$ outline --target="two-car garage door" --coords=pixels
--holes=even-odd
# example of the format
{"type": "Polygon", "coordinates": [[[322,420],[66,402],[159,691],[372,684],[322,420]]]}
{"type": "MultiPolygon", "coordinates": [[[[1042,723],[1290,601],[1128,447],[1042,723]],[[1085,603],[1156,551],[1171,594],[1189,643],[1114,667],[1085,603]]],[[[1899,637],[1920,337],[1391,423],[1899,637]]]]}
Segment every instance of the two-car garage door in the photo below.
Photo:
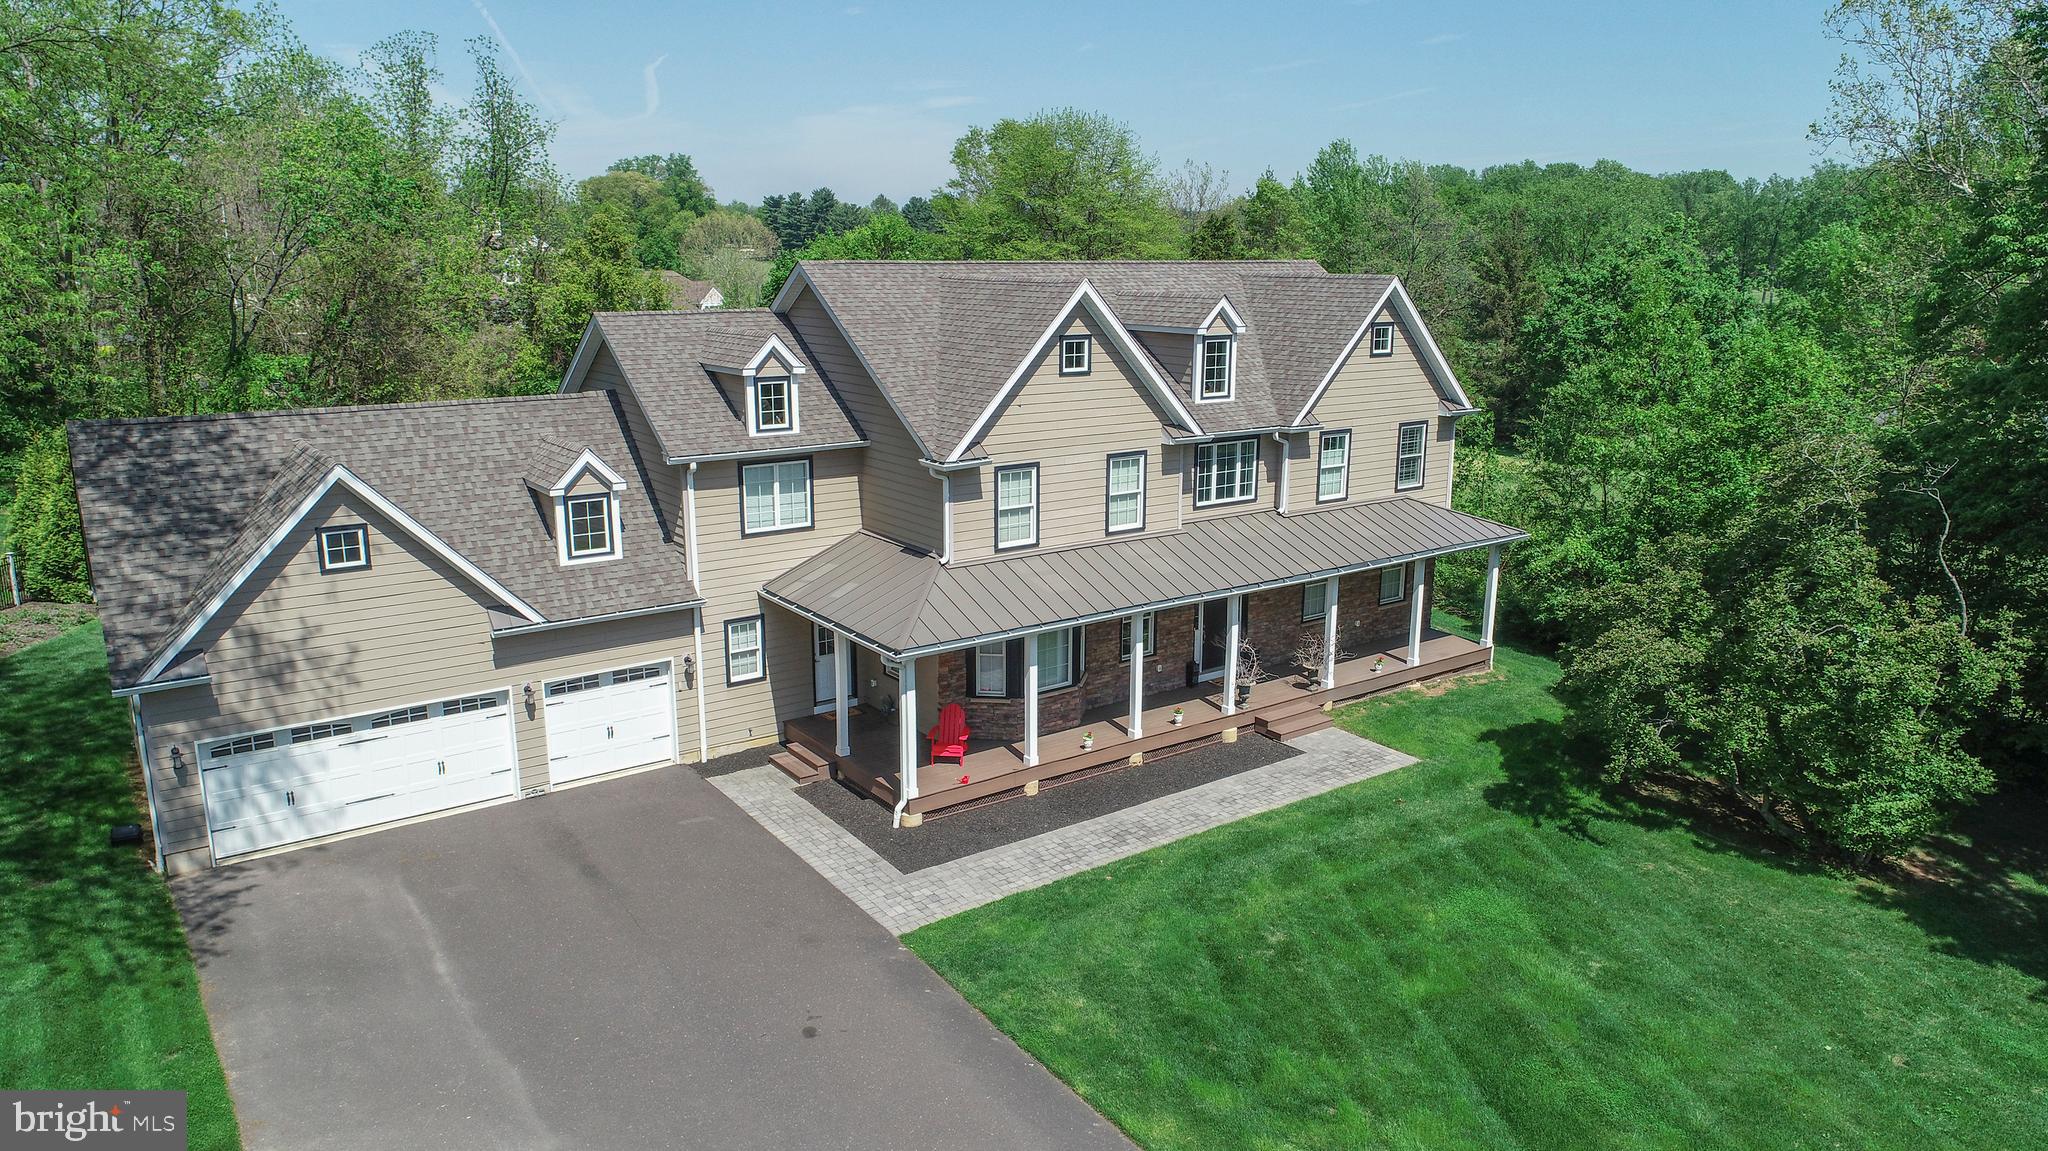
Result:
{"type": "Polygon", "coordinates": [[[515,793],[516,768],[511,713],[505,692],[432,702],[366,715],[244,735],[199,745],[206,811],[216,859],[510,795],[515,793]]]}

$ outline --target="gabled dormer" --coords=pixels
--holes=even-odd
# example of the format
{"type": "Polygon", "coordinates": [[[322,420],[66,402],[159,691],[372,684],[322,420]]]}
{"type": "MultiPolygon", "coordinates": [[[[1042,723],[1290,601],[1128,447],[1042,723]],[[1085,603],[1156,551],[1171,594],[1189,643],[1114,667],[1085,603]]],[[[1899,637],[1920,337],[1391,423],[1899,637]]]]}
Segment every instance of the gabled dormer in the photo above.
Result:
{"type": "Polygon", "coordinates": [[[1194,396],[1196,403],[1215,403],[1228,402],[1236,398],[1237,349],[1239,338],[1245,330],[1244,322],[1227,297],[1219,300],[1197,328],[1193,362],[1195,366],[1194,396]]]}
{"type": "Polygon", "coordinates": [[[557,561],[565,567],[619,559],[621,555],[621,497],[627,486],[624,479],[591,449],[577,450],[544,436],[526,481],[551,516],[551,533],[556,541],[557,561]]]}
{"type": "Polygon", "coordinates": [[[804,377],[809,373],[799,358],[778,335],[770,335],[744,364],[736,366],[705,364],[707,370],[738,382],[737,393],[734,397],[741,407],[749,438],[796,434],[801,431],[801,407],[804,377]]]}

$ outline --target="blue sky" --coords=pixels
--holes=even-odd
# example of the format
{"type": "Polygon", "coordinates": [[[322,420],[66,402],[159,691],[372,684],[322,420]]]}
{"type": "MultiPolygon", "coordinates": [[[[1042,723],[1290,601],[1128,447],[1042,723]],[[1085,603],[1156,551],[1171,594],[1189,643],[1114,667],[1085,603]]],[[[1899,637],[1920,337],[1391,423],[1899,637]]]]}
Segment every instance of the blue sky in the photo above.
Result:
{"type": "Polygon", "coordinates": [[[461,41],[483,33],[508,45],[515,74],[559,128],[554,159],[577,179],[626,154],[687,151],[722,199],[829,185],[847,200],[926,193],[950,176],[949,147],[967,127],[1067,103],[1126,120],[1168,169],[1191,157],[1224,168],[1241,187],[1267,168],[1291,177],[1330,139],[1352,138],[1364,152],[1477,167],[1527,158],[1543,162],[1610,158],[1650,171],[1724,167],[1739,178],[1808,172],[1817,157],[1805,128],[1824,111],[1837,48],[1821,34],[1825,4],[1757,0],[1537,3],[1488,0],[1423,4],[1379,1],[1276,5],[1189,3],[911,3],[894,0],[708,5],[619,0],[571,5],[515,0],[279,0],[279,11],[312,49],[351,62],[361,48],[401,28],[437,33],[451,100],[471,86],[461,41]]]}

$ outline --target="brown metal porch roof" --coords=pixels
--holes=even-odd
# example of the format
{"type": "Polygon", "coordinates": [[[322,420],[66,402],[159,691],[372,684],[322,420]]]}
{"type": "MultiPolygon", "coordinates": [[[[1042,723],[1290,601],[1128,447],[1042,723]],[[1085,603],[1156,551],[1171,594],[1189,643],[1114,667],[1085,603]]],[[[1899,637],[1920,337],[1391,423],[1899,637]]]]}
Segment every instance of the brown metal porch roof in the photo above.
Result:
{"type": "Polygon", "coordinates": [[[1527,532],[1412,498],[1398,498],[1285,516],[1269,511],[1194,521],[1180,531],[1066,548],[1036,550],[972,563],[942,565],[935,555],[868,532],[855,533],[773,580],[763,590],[764,597],[894,656],[918,655],[1054,626],[1068,625],[1525,539],[1527,532]]]}

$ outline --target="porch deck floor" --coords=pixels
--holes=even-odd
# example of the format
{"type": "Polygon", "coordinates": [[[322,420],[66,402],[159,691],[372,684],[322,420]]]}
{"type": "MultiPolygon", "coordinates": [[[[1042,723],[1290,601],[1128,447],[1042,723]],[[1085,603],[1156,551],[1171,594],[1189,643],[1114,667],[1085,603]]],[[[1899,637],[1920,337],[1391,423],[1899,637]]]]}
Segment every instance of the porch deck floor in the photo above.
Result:
{"type": "MultiPolygon", "coordinates": [[[[1248,728],[1265,715],[1280,715],[1331,702],[1341,702],[1483,664],[1488,649],[1461,637],[1433,630],[1426,634],[1418,663],[1408,665],[1405,640],[1339,663],[1333,689],[1310,689],[1297,669],[1287,669],[1253,687],[1249,702],[1234,715],[1224,714],[1220,681],[1156,692],[1147,697],[1139,739],[1129,737],[1127,708],[1120,704],[1088,710],[1078,726],[1040,733],[1038,764],[1027,771],[1022,741],[970,739],[965,762],[923,763],[918,774],[919,791],[908,810],[932,811],[1023,784],[1027,778],[1047,780],[1212,736],[1229,727],[1248,728]],[[1086,731],[1095,734],[1093,749],[1083,750],[1080,739],[1086,731]],[[1174,708],[1185,709],[1182,724],[1170,723],[1174,708]],[[1383,658],[1383,669],[1375,674],[1372,664],[1383,658]]],[[[849,756],[834,755],[835,717],[831,712],[792,720],[785,731],[837,763],[841,776],[876,798],[893,804],[897,792],[897,719],[860,707],[849,718],[849,756]]],[[[929,748],[920,730],[917,743],[921,760],[929,748]]]]}

